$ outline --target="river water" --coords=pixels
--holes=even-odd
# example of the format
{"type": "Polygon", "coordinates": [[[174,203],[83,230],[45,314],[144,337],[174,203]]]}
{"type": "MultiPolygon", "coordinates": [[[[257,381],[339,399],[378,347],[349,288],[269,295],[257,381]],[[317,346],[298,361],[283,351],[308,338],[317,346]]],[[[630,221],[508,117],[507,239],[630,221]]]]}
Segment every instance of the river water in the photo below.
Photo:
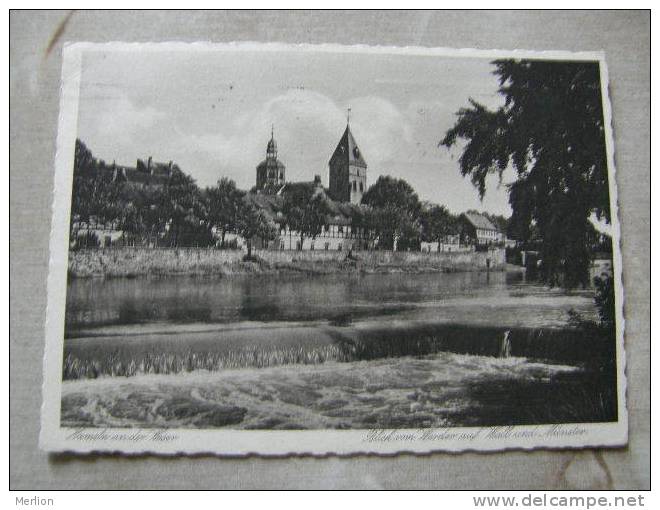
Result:
{"type": "Polygon", "coordinates": [[[347,428],[504,424],[604,420],[601,408],[591,412],[588,402],[599,397],[575,388],[583,373],[572,358],[575,339],[567,323],[571,309],[592,320],[596,314],[591,291],[566,292],[527,282],[521,273],[473,273],[414,274],[238,276],[214,279],[175,277],[156,279],[74,279],[68,285],[63,376],[62,423],[71,426],[155,426],[261,428],[347,428]],[[564,399],[578,399],[565,406],[564,399]]]}
{"type": "Polygon", "coordinates": [[[569,309],[573,309],[590,317],[594,317],[593,295],[589,292],[567,292],[525,282],[522,273],[499,273],[467,272],[435,274],[391,274],[304,276],[240,276],[218,279],[175,277],[156,279],[76,279],[69,284],[67,293],[66,336],[81,336],[79,331],[101,327],[154,324],[175,325],[199,323],[228,325],[247,321],[264,323],[325,321],[332,322],[356,322],[376,319],[405,321],[426,319],[464,324],[485,324],[514,327],[560,327],[566,324],[569,309]]]}

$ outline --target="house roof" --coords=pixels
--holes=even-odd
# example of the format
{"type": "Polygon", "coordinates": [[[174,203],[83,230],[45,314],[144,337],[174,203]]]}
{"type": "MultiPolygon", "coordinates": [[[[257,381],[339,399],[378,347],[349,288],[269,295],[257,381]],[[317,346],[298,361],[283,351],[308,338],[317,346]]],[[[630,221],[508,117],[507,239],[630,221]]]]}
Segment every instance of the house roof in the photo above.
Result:
{"type": "Polygon", "coordinates": [[[256,193],[246,193],[245,198],[246,202],[250,203],[267,214],[272,220],[276,220],[282,217],[281,212],[283,204],[283,197],[274,194],[256,193]]]}
{"type": "Polygon", "coordinates": [[[326,220],[329,224],[352,224],[352,220],[363,215],[365,210],[365,206],[360,205],[347,202],[340,202],[328,199],[327,204],[330,213],[327,215],[326,220]]]}
{"type": "Polygon", "coordinates": [[[299,181],[297,182],[286,182],[278,192],[278,195],[284,195],[288,193],[294,193],[299,191],[303,192],[308,192],[316,194],[322,193],[325,198],[325,191],[322,186],[317,186],[317,183],[313,181],[299,181]]]}
{"type": "Polygon", "coordinates": [[[162,175],[153,175],[146,173],[144,173],[136,169],[126,169],[126,177],[129,182],[133,182],[142,184],[153,185],[163,185],[167,183],[169,177],[162,175]]]}
{"type": "Polygon", "coordinates": [[[481,214],[468,212],[463,214],[466,218],[475,228],[487,230],[493,230],[497,231],[497,229],[488,218],[481,214]]]}
{"type": "Polygon", "coordinates": [[[160,172],[154,175],[131,167],[117,165],[113,166],[109,166],[105,168],[105,172],[111,172],[112,178],[130,183],[155,186],[161,186],[167,184],[169,177],[160,172]]]}
{"type": "Polygon", "coordinates": [[[329,225],[351,225],[353,222],[353,218],[360,216],[364,213],[365,206],[331,200],[324,189],[313,181],[309,182],[296,182],[286,183],[278,194],[254,193],[247,193],[246,200],[265,212],[272,219],[278,222],[282,222],[284,218],[282,211],[284,204],[284,196],[287,192],[290,192],[297,188],[310,187],[315,187],[325,200],[328,213],[326,216],[326,223],[329,225]]]}
{"type": "Polygon", "coordinates": [[[168,163],[157,162],[152,160],[150,157],[146,161],[138,158],[135,169],[139,172],[150,174],[156,176],[160,176],[168,178],[171,174],[172,169],[176,166],[171,161],[168,163]]]}
{"type": "Polygon", "coordinates": [[[338,158],[346,158],[350,164],[364,168],[367,168],[367,164],[354,138],[349,126],[347,125],[346,129],[335,150],[331,158],[331,160],[338,158]]]}

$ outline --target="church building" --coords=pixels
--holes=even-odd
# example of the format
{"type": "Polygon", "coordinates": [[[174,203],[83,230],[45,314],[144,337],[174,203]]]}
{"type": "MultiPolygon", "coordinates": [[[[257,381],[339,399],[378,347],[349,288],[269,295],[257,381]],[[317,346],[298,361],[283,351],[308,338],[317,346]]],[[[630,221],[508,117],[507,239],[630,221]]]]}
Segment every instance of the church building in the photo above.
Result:
{"type": "Polygon", "coordinates": [[[348,122],[347,127],[334,152],[329,162],[329,194],[332,199],[341,202],[349,202],[353,204],[360,204],[363,194],[366,190],[367,164],[351,132],[348,122]]]}
{"type": "Polygon", "coordinates": [[[274,139],[274,133],[272,128],[271,133],[271,138],[267,144],[266,159],[261,162],[256,168],[257,173],[256,180],[256,187],[257,191],[269,190],[271,192],[282,186],[285,182],[285,166],[277,157],[277,145],[274,139]]]}
{"type": "MultiPolygon", "coordinates": [[[[355,204],[360,204],[367,185],[367,164],[347,123],[346,129],[329,161],[329,182],[328,195],[333,201],[355,204]]],[[[278,158],[278,153],[273,131],[271,129],[271,138],[267,144],[266,159],[256,166],[256,192],[276,193],[285,183],[285,166],[278,158]]]]}
{"type": "MultiPolygon", "coordinates": [[[[277,159],[277,146],[272,132],[267,147],[266,159],[256,167],[256,185],[253,191],[246,196],[246,200],[262,211],[280,227],[280,234],[273,240],[254,239],[254,247],[258,249],[291,250],[330,250],[347,251],[353,249],[367,249],[373,245],[373,240],[363,225],[364,207],[360,205],[363,194],[366,190],[366,174],[367,166],[347,123],[347,127],[336,148],[329,162],[329,189],[324,188],[319,175],[314,176],[314,181],[292,182],[285,182],[285,165],[277,159]],[[283,208],[286,195],[296,189],[306,188],[324,198],[327,209],[325,220],[321,232],[313,238],[305,237],[301,240],[299,233],[289,229],[283,213],[283,208]]],[[[237,237],[237,243],[242,244],[242,240],[237,237]]]]}

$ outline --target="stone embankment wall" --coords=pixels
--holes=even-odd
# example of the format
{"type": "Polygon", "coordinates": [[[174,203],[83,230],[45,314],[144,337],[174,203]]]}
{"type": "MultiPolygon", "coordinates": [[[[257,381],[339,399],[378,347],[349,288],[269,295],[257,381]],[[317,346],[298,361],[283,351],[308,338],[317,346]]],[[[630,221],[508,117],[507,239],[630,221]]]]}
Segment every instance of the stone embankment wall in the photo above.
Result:
{"type": "Polygon", "coordinates": [[[505,254],[503,249],[491,250],[487,252],[441,253],[375,251],[353,251],[350,260],[346,251],[278,251],[254,250],[253,255],[259,262],[243,262],[244,252],[240,250],[224,250],[197,248],[159,249],[127,248],[90,249],[69,252],[68,273],[74,277],[104,276],[109,277],[132,277],[146,275],[174,275],[178,274],[201,275],[225,275],[241,273],[274,272],[298,269],[311,272],[318,266],[324,272],[340,272],[349,270],[376,271],[409,271],[414,272],[435,271],[476,271],[490,269],[497,270],[505,267],[505,254]]]}

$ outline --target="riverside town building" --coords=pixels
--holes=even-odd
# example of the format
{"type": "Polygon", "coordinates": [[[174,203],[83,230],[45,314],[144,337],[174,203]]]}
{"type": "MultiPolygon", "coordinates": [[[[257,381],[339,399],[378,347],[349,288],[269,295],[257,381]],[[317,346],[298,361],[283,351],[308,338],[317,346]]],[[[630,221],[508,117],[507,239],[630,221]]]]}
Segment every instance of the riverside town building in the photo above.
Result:
{"type": "MultiPolygon", "coordinates": [[[[254,249],[283,250],[337,251],[366,250],[378,248],[378,239],[365,226],[368,208],[361,203],[367,188],[367,162],[352,132],[348,118],[346,127],[328,162],[328,188],[324,188],[321,176],[317,174],[311,181],[290,182],[286,180],[286,167],[279,154],[273,126],[266,147],[265,158],[256,167],[256,184],[244,199],[261,211],[279,227],[278,233],[274,239],[252,239],[254,249]],[[320,234],[313,237],[303,235],[289,228],[283,211],[287,193],[305,192],[306,196],[318,196],[323,199],[327,211],[320,234]]],[[[420,252],[470,252],[502,245],[506,238],[483,214],[468,212],[460,216],[460,232],[444,236],[431,242],[420,241],[420,252]]],[[[148,193],[164,188],[181,169],[171,161],[167,163],[154,162],[151,156],[145,159],[137,159],[135,167],[100,162],[99,172],[114,182],[121,182],[132,188],[148,193]]],[[[98,241],[99,248],[126,243],[126,238],[118,220],[102,223],[92,216],[86,221],[73,217],[71,240],[86,235],[93,235],[98,241]]],[[[242,249],[246,248],[247,242],[236,233],[225,232],[224,240],[227,245],[242,249]]],[[[159,245],[156,241],[149,241],[149,246],[159,245]]]]}
{"type": "MultiPolygon", "coordinates": [[[[266,148],[266,158],[256,168],[256,185],[253,192],[248,194],[247,199],[264,212],[280,227],[278,236],[273,241],[257,240],[254,244],[255,248],[281,250],[322,250],[345,251],[372,248],[374,242],[367,231],[358,223],[364,208],[360,203],[367,186],[367,164],[347,123],[346,129],[329,161],[329,189],[323,188],[320,174],[315,176],[313,181],[293,182],[285,182],[285,166],[278,158],[277,147],[273,129],[266,148]],[[314,238],[304,237],[302,241],[299,233],[288,228],[282,213],[285,195],[297,188],[306,188],[313,195],[319,195],[324,198],[329,210],[321,233],[314,238]]],[[[244,246],[244,241],[237,236],[233,236],[239,246],[244,246]]]]}

